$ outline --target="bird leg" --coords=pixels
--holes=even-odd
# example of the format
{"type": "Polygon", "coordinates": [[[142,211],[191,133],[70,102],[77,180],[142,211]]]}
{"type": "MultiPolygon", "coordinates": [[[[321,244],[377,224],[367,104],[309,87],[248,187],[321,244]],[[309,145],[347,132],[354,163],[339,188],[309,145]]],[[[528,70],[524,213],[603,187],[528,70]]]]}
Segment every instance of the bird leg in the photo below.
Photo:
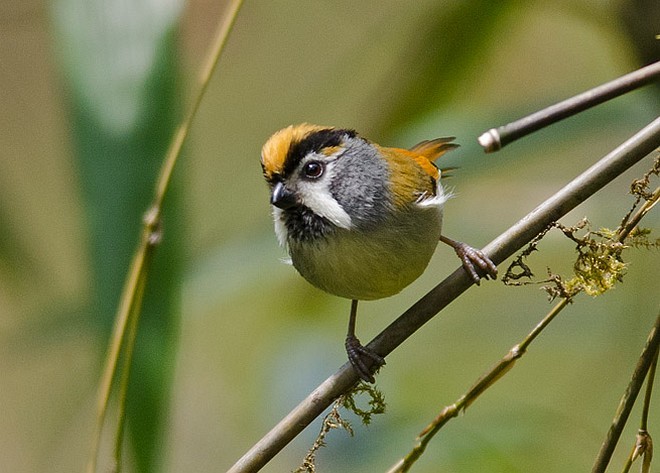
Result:
{"type": "Polygon", "coordinates": [[[497,274],[497,269],[494,263],[481,251],[461,242],[456,241],[440,235],[440,241],[451,246],[462,261],[462,265],[475,284],[479,285],[481,277],[477,272],[477,268],[482,271],[486,279],[491,278],[496,280],[497,274]]]}
{"type": "Polygon", "coordinates": [[[353,299],[351,305],[351,309],[349,321],[349,325],[345,343],[346,352],[349,360],[359,377],[363,380],[370,383],[376,382],[373,374],[378,368],[385,364],[385,359],[368,348],[363,346],[355,335],[355,330],[358,300],[353,299]]]}

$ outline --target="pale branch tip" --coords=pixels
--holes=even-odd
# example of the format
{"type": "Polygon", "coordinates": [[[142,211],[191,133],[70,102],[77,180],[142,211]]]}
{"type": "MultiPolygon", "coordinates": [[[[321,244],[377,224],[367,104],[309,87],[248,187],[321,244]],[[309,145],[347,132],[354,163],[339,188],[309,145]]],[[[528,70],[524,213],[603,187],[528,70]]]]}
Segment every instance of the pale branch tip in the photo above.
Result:
{"type": "Polygon", "coordinates": [[[491,153],[499,150],[508,144],[543,128],[633,90],[656,81],[660,79],[660,61],[658,61],[606,83],[586,91],[580,94],[548,107],[513,122],[487,131],[478,137],[478,141],[486,153],[491,153]]]}

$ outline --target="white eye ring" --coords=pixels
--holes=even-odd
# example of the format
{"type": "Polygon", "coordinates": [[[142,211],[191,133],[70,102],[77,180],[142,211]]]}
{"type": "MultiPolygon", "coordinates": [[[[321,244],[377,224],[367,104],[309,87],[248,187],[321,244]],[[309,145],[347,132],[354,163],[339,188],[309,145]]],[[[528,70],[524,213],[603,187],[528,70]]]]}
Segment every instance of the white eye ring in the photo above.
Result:
{"type": "Polygon", "coordinates": [[[316,179],[320,178],[323,174],[325,170],[324,164],[318,161],[310,161],[305,163],[303,167],[303,173],[305,178],[312,179],[316,179]]]}

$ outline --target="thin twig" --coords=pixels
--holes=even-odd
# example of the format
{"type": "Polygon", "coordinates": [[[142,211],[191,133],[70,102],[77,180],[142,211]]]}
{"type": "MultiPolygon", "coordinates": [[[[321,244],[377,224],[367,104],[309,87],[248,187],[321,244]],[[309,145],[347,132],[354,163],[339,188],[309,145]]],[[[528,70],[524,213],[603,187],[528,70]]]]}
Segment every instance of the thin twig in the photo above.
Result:
{"type": "Polygon", "coordinates": [[[648,418],[649,414],[654,382],[658,361],[658,356],[660,351],[657,351],[650,367],[647,382],[647,387],[645,392],[645,396],[642,414],[641,419],[640,430],[648,431],[648,418]]]}
{"type": "Polygon", "coordinates": [[[657,187],[651,196],[651,198],[642,205],[626,222],[620,233],[620,241],[623,241],[638,224],[641,219],[649,212],[653,209],[653,208],[660,200],[660,187],[657,187]]]}
{"type": "Polygon", "coordinates": [[[658,357],[660,349],[655,354],[647,376],[647,383],[640,425],[636,438],[635,443],[623,467],[622,473],[627,473],[630,469],[635,460],[641,456],[643,457],[641,469],[642,473],[648,473],[653,454],[653,444],[652,439],[648,431],[648,418],[656,370],[658,362],[658,357]]]}
{"type": "Polygon", "coordinates": [[[389,469],[387,473],[406,473],[410,468],[424,452],[430,441],[449,420],[457,416],[466,409],[487,389],[506,374],[514,365],[516,361],[524,355],[528,347],[534,340],[548,325],[569,303],[569,299],[562,299],[534,328],[520,343],[511,348],[507,354],[492,368],[475,382],[472,387],[453,404],[445,407],[440,413],[419,435],[414,446],[408,454],[389,469]]]}
{"type": "MultiPolygon", "coordinates": [[[[658,118],[579,176],[484,248],[484,253],[488,255],[494,263],[499,264],[519,250],[552,222],[556,221],[626,170],[639,161],[660,145],[660,118],[658,118]]],[[[340,395],[351,389],[358,379],[350,364],[346,363],[319,386],[234,464],[228,471],[233,473],[258,471],[318,416],[340,395]]],[[[460,267],[422,298],[378,335],[367,347],[383,357],[390,353],[424,324],[471,286],[473,282],[460,267]]]]}
{"type": "Polygon", "coordinates": [[[549,125],[574,115],[594,106],[660,79],[660,61],[659,61],[578,95],[541,110],[521,119],[517,120],[506,125],[488,130],[478,137],[478,141],[487,153],[495,152],[510,143],[549,125]]]}
{"type": "Polygon", "coordinates": [[[659,314],[648,337],[647,342],[640,356],[632,377],[630,382],[618,406],[615,416],[604,441],[599,451],[591,473],[604,473],[610,460],[624,427],[626,423],[645,378],[660,346],[660,316],[659,314]]]}
{"type": "MultiPolygon", "coordinates": [[[[86,468],[87,473],[94,473],[96,469],[99,447],[113,381],[115,377],[119,355],[124,344],[125,332],[131,315],[138,315],[141,308],[136,305],[140,279],[145,273],[149,257],[161,237],[160,218],[163,202],[170,183],[173,170],[209,82],[210,78],[224,48],[228,36],[234,23],[243,0],[234,0],[229,6],[216,34],[214,42],[209,52],[209,56],[200,79],[199,90],[188,112],[179,126],[169,147],[155,187],[154,200],[145,216],[143,229],[138,248],[132,260],[115,319],[111,340],[98,392],[96,424],[92,437],[91,455],[86,468]]],[[[120,418],[120,424],[124,420],[120,418]]]]}

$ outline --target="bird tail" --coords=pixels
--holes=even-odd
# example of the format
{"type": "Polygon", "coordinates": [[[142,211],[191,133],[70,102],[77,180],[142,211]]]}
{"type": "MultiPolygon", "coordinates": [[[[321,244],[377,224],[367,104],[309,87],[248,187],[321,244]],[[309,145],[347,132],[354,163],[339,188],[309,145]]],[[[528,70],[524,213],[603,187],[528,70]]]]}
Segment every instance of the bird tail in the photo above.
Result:
{"type": "Polygon", "coordinates": [[[424,156],[430,161],[434,161],[446,153],[460,146],[452,141],[456,138],[454,137],[445,137],[431,140],[426,140],[421,142],[410,148],[410,152],[424,156]]]}

